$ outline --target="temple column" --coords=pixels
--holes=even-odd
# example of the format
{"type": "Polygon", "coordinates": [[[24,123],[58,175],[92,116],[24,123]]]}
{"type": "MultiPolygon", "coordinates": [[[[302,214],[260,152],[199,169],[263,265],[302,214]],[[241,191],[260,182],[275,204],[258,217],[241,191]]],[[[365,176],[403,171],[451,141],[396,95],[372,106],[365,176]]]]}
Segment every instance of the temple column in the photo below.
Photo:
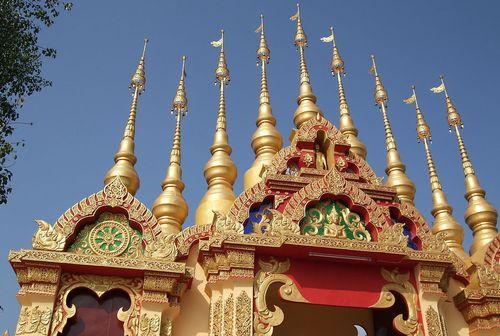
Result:
{"type": "Polygon", "coordinates": [[[182,286],[178,283],[177,279],[159,275],[152,273],[147,273],[144,278],[144,289],[142,301],[141,314],[139,325],[139,335],[156,336],[173,336],[173,323],[175,319],[180,313],[180,307],[175,297],[177,293],[182,286]]]}
{"type": "Polygon", "coordinates": [[[222,251],[204,253],[202,265],[207,275],[207,284],[206,291],[210,299],[210,309],[209,332],[209,336],[244,336],[252,334],[252,329],[253,312],[252,308],[254,261],[254,254],[253,250],[236,249],[227,249],[222,251]]]}
{"type": "Polygon", "coordinates": [[[425,336],[444,336],[448,335],[440,307],[440,301],[446,298],[445,292],[447,284],[446,267],[437,265],[421,263],[416,267],[416,276],[418,283],[418,292],[425,336]]]}
{"type": "Polygon", "coordinates": [[[15,335],[49,336],[50,330],[50,326],[52,321],[53,311],[60,279],[61,271],[59,267],[47,267],[43,265],[32,265],[25,267],[15,267],[18,282],[21,287],[17,295],[17,298],[21,306],[18,322],[16,328],[15,335]]]}

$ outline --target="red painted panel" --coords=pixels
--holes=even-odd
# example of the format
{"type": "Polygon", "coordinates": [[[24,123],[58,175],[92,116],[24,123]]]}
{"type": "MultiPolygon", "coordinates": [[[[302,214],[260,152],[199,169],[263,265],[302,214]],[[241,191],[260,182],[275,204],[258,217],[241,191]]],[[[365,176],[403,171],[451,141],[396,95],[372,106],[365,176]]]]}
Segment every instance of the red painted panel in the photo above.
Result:
{"type": "Polygon", "coordinates": [[[343,263],[292,260],[290,270],[286,273],[294,279],[304,297],[312,303],[318,304],[338,306],[367,308],[376,303],[379,297],[381,288],[387,283],[381,276],[379,266],[374,266],[364,265],[356,266],[343,263]]]}

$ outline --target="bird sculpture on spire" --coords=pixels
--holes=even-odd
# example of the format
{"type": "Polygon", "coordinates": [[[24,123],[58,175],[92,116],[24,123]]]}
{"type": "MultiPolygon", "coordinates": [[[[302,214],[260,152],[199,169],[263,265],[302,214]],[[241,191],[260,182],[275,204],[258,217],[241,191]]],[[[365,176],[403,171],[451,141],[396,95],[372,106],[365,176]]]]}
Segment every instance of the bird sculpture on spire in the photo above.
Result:
{"type": "Polygon", "coordinates": [[[259,46],[257,50],[257,65],[260,65],[261,69],[260,91],[258,113],[256,124],[257,128],[252,137],[251,145],[255,155],[255,159],[252,165],[247,171],[244,176],[244,188],[247,189],[262,181],[261,174],[264,167],[270,164],[274,155],[281,149],[283,143],[282,136],[276,128],[276,120],[272,113],[272,108],[270,102],[267,75],[267,65],[270,59],[270,51],[268,47],[264,32],[264,20],[263,15],[260,16],[261,22],[260,26],[256,29],[256,33],[260,33],[259,46]]]}
{"type": "Polygon", "coordinates": [[[215,71],[216,82],[219,82],[219,106],[217,116],[216,129],[213,143],[210,149],[211,156],[204,168],[204,175],[208,186],[205,194],[200,202],[196,211],[195,221],[197,225],[201,225],[208,224],[213,222],[215,213],[225,215],[233,203],[236,197],[233,190],[233,185],[237,176],[237,170],[235,165],[230,156],[232,149],[228,141],[226,118],[225,87],[230,80],[230,76],[225,57],[224,46],[224,30],[221,30],[221,39],[211,42],[212,46],[216,47],[220,47],[218,65],[215,71]]]}
{"type": "Polygon", "coordinates": [[[158,220],[158,223],[163,232],[167,234],[176,234],[180,231],[188,213],[188,206],[182,194],[185,185],[182,181],[181,154],[181,120],[187,114],[188,108],[188,101],[186,93],[185,84],[186,71],[185,69],[186,57],[182,56],[182,65],[180,78],[176,93],[172,101],[172,113],[176,119],[176,124],[174,132],[173,142],[168,169],[165,178],[162,183],[162,191],[155,201],[152,208],[153,213],[158,220]]]}
{"type": "Polygon", "coordinates": [[[307,37],[303,28],[300,12],[300,5],[297,4],[297,13],[290,18],[291,21],[296,21],[297,25],[294,43],[297,48],[299,55],[299,70],[300,68],[299,76],[300,80],[299,95],[297,99],[298,106],[294,114],[294,123],[296,128],[299,129],[302,124],[306,121],[313,118],[318,114],[323,115],[322,112],[316,104],[317,99],[313,92],[305,58],[305,48],[308,42],[307,37]]]}
{"type": "Polygon", "coordinates": [[[107,173],[104,179],[105,186],[119,176],[129,193],[134,196],[140,185],[140,180],[134,166],[137,161],[134,151],[135,145],[134,141],[135,137],[135,127],[138,99],[141,93],[144,91],[146,82],[145,69],[145,55],[148,41],[147,37],[144,41],[143,51],[137,68],[131,79],[130,88],[133,92],[133,96],[128,119],[122,139],[120,143],[118,151],[115,155],[114,159],[115,163],[111,169],[107,173]]]}
{"type": "Polygon", "coordinates": [[[470,260],[469,256],[464,250],[462,245],[464,234],[463,228],[453,216],[453,210],[448,202],[440,181],[430,149],[430,144],[432,140],[430,128],[425,120],[420,108],[417,97],[415,86],[412,86],[412,96],[404,102],[415,104],[417,124],[416,128],[417,140],[423,143],[425,152],[432,195],[433,205],[431,213],[434,218],[432,232],[436,234],[443,233],[445,242],[450,249],[462,259],[465,263],[470,264],[470,260]]]}
{"type": "Polygon", "coordinates": [[[386,159],[387,165],[385,171],[387,176],[388,176],[386,184],[387,186],[395,188],[397,196],[401,201],[413,205],[413,203],[415,192],[415,186],[406,174],[406,167],[402,162],[400,157],[392,131],[386,108],[387,108],[388,95],[382,83],[378,73],[374,55],[371,55],[372,65],[370,72],[374,75],[375,81],[375,87],[374,98],[376,105],[378,105],[382,115],[384,125],[386,142],[386,148],[387,152],[386,159]]]}
{"type": "Polygon", "coordinates": [[[339,131],[346,136],[348,142],[351,146],[351,150],[365,160],[367,152],[365,144],[358,138],[358,131],[351,117],[348,103],[345,94],[342,79],[342,75],[345,75],[344,61],[341,57],[337,46],[333,27],[330,27],[330,36],[321,38],[321,41],[325,43],[332,43],[332,50],[331,71],[332,75],[336,76],[338,83],[339,107],[340,120],[339,121],[339,131]]]}
{"type": "Polygon", "coordinates": [[[443,76],[440,76],[440,85],[430,90],[435,93],[440,93],[444,92],[447,112],[447,119],[450,130],[456,134],[465,180],[465,187],[466,191],[464,196],[468,203],[464,216],[465,220],[472,231],[473,235],[473,239],[470,251],[473,260],[480,259],[483,257],[481,251],[495,238],[498,233],[497,226],[496,228],[498,213],[494,206],[485,199],[486,192],[481,186],[472,165],[460,131],[463,126],[461,117],[454,105],[447,91],[443,76]]]}

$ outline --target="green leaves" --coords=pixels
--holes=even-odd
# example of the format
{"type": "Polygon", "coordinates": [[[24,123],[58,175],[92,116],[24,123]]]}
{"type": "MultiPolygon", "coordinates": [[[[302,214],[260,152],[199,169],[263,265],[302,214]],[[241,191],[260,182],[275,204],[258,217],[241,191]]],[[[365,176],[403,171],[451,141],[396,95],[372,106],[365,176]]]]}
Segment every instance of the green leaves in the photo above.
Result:
{"type": "Polygon", "coordinates": [[[19,112],[25,99],[34,93],[42,90],[45,86],[50,86],[51,82],[41,76],[42,62],[44,58],[56,58],[56,49],[40,46],[38,42],[38,35],[43,28],[50,27],[58,15],[61,7],[65,10],[71,10],[73,3],[63,3],[58,0],[2,0],[0,4],[0,61],[0,204],[7,203],[7,195],[13,190],[9,185],[13,174],[9,169],[17,158],[16,150],[20,145],[24,146],[24,141],[17,141],[11,139],[15,129],[15,122],[19,117],[19,112]]]}

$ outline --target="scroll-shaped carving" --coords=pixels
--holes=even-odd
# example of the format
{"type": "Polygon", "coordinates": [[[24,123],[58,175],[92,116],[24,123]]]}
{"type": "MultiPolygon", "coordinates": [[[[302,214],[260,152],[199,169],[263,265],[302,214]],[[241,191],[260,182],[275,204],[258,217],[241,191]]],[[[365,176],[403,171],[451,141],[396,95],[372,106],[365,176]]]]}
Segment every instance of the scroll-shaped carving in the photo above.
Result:
{"type": "Polygon", "coordinates": [[[38,249],[58,251],[63,251],[66,242],[66,238],[64,234],[51,225],[45,221],[41,220],[35,220],[38,225],[38,229],[33,237],[32,241],[32,245],[34,249],[38,249]]]}
{"type": "Polygon", "coordinates": [[[418,236],[422,242],[423,246],[423,250],[429,252],[440,253],[449,252],[449,248],[448,248],[444,239],[446,233],[440,232],[434,234],[421,228],[419,228],[417,232],[418,236]]]}
{"type": "Polygon", "coordinates": [[[290,277],[282,273],[286,272],[290,266],[289,258],[283,261],[279,261],[272,257],[268,262],[261,260],[258,261],[260,268],[255,278],[254,284],[255,290],[255,307],[256,309],[254,321],[254,335],[259,336],[268,336],[272,335],[274,327],[281,324],[284,319],[284,314],[281,308],[274,306],[274,310],[270,310],[267,306],[266,300],[267,292],[270,286],[275,283],[282,283],[283,285],[279,288],[279,292],[282,299],[294,302],[308,302],[301,294],[297,286],[290,277]]]}
{"type": "Polygon", "coordinates": [[[378,241],[384,243],[406,247],[408,244],[408,237],[404,235],[403,231],[404,225],[403,223],[396,223],[388,227],[381,231],[378,235],[378,241]]]}
{"type": "Polygon", "coordinates": [[[214,226],[216,231],[223,233],[234,233],[243,234],[244,232],[244,228],[242,224],[237,222],[233,219],[218,211],[212,211],[214,212],[214,216],[213,225],[214,226]]]}
{"type": "Polygon", "coordinates": [[[418,320],[418,315],[419,309],[416,290],[409,280],[410,273],[400,273],[397,269],[390,271],[383,268],[381,270],[382,277],[389,283],[382,287],[379,299],[371,308],[387,308],[392,306],[395,302],[396,298],[392,292],[398,292],[403,298],[407,307],[408,313],[408,318],[405,320],[402,313],[396,316],[393,321],[394,328],[404,335],[415,336],[423,336],[422,330],[418,320]]]}
{"type": "Polygon", "coordinates": [[[149,316],[148,313],[144,313],[141,317],[140,326],[140,335],[143,336],[152,336],[157,335],[160,330],[160,317],[157,315],[149,316]]]}
{"type": "Polygon", "coordinates": [[[268,209],[263,213],[261,221],[255,224],[253,229],[254,233],[269,235],[300,234],[300,227],[295,223],[278,211],[273,209],[268,209]]]}

